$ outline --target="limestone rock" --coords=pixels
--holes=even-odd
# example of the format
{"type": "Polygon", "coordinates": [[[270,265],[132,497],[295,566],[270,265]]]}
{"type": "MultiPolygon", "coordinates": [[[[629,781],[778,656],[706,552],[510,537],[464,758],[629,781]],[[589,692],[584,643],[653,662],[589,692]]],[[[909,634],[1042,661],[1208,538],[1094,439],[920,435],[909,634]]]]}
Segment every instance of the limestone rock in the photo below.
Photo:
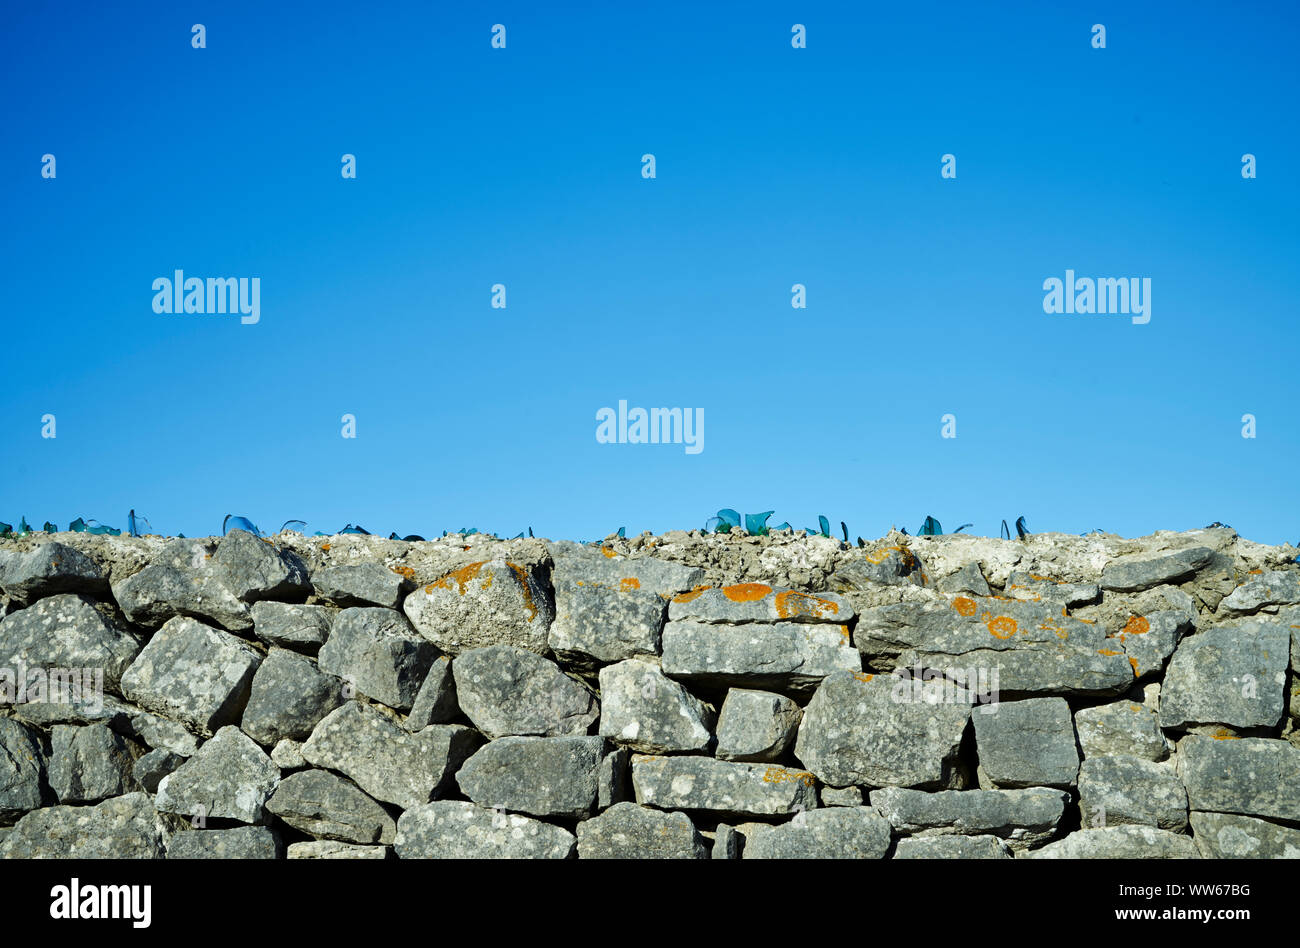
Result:
{"type": "Polygon", "coordinates": [[[262,824],[266,818],[264,804],[279,784],[280,772],[256,743],[236,727],[226,726],[200,747],[197,753],[159,783],[155,799],[158,811],[174,813],[190,818],[196,817],[230,819],[249,824],[262,824]]]}
{"type": "Polygon", "coordinates": [[[791,821],[756,832],[746,840],[742,855],[746,859],[876,859],[886,857],[891,841],[891,825],[871,807],[837,807],[800,813],[791,821]]]}
{"type": "Polygon", "coordinates": [[[1080,763],[1069,705],[1062,698],[1037,698],[996,704],[996,713],[973,715],[980,766],[981,786],[986,788],[1069,787],[1075,785],[1080,763]]]}
{"type": "Polygon", "coordinates": [[[473,802],[489,808],[498,808],[540,817],[587,819],[596,809],[605,742],[602,737],[573,737],[503,737],[482,747],[462,765],[455,777],[460,788],[473,802]]]}
{"type": "Polygon", "coordinates": [[[467,802],[446,800],[427,803],[407,809],[398,820],[395,848],[399,858],[457,859],[462,858],[535,858],[566,859],[575,856],[576,836],[561,827],[519,815],[498,811],[467,802]]]}
{"type": "Polygon", "coordinates": [[[716,757],[726,760],[761,762],[777,761],[793,745],[803,713],[793,700],[778,694],[754,690],[733,688],[729,690],[719,716],[716,757]]]}
{"type": "Polygon", "coordinates": [[[696,756],[664,756],[634,755],[632,759],[632,779],[636,802],[661,809],[701,811],[722,815],[761,816],[788,814],[811,809],[818,805],[813,774],[773,765],[730,762],[696,756]]]}
{"type": "Polygon", "coordinates": [[[553,606],[544,581],[536,569],[504,558],[471,564],[415,591],[405,598],[403,609],[417,631],[443,651],[456,655],[468,650],[498,645],[506,645],[541,653],[547,648],[547,639],[553,616],[553,606]]]}
{"type": "Polygon", "coordinates": [[[679,683],[665,677],[657,664],[631,659],[601,669],[599,677],[602,701],[599,734],[636,751],[654,754],[701,751],[706,749],[712,741],[713,714],[703,702],[693,696],[679,683]]]}
{"type": "Polygon", "coordinates": [[[590,819],[579,822],[577,829],[577,851],[580,859],[705,859],[707,855],[704,841],[689,817],[683,812],[666,812],[629,802],[621,802],[590,819]]]}
{"type": "Polygon", "coordinates": [[[585,685],[567,675],[553,662],[527,649],[506,645],[496,645],[460,653],[452,662],[459,706],[477,728],[492,739],[504,736],[559,736],[585,734],[600,714],[596,698],[585,685]]]}
{"type": "Polygon", "coordinates": [[[303,770],[285,777],[267,803],[265,808],[291,826],[316,837],[361,844],[392,844],[397,830],[393,819],[382,806],[345,778],[325,770],[303,770]]]}
{"type": "Polygon", "coordinates": [[[421,684],[439,653],[434,647],[416,634],[402,614],[394,610],[376,607],[357,607],[342,610],[335,619],[328,641],[320,648],[318,660],[322,671],[352,682],[358,692],[397,710],[406,711],[412,707],[421,684]]]}

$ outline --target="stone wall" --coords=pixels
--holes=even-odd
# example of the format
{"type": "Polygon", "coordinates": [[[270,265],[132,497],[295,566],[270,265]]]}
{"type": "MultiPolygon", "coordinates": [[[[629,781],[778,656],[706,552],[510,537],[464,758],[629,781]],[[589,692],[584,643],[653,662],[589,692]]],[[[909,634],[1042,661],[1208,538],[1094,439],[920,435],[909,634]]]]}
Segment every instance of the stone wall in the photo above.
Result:
{"type": "Polygon", "coordinates": [[[862,548],[799,532],[760,537],[687,533],[609,539],[598,545],[457,535],[415,543],[352,535],[171,539],[52,534],[0,542],[0,855],[57,857],[968,858],[1300,856],[1300,690],[1300,572],[1294,548],[1260,546],[1219,528],[1138,538],[1044,534],[1020,540],[892,535],[862,548]]]}

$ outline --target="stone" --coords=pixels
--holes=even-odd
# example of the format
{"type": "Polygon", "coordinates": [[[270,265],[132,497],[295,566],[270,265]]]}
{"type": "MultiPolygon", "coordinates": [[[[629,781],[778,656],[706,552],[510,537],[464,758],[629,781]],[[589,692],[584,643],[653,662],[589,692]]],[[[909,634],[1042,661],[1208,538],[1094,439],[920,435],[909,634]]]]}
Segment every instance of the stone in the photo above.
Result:
{"type": "Polygon", "coordinates": [[[166,859],[276,859],[284,857],[284,846],[278,834],[264,826],[244,826],[228,829],[194,830],[175,832],[167,842],[166,859]]]}
{"type": "Polygon", "coordinates": [[[1080,767],[1078,779],[1083,828],[1096,828],[1124,824],[1148,825],[1178,833],[1186,832],[1188,816],[1187,792],[1171,764],[1159,763],[1128,756],[1108,756],[1085,759],[1080,767]]]}
{"type": "Polygon", "coordinates": [[[718,721],[716,757],[726,760],[760,762],[778,761],[794,743],[803,712],[794,701],[782,695],[756,690],[734,688],[729,690],[723,704],[718,721]]]}
{"type": "Polygon", "coordinates": [[[353,682],[357,692],[400,711],[408,711],[412,706],[421,684],[439,653],[433,646],[415,633],[403,615],[395,610],[376,607],[357,607],[342,610],[335,619],[328,641],[320,648],[318,660],[322,671],[353,682]]]}
{"type": "Polygon", "coordinates": [[[1161,730],[1159,713],[1148,705],[1128,700],[1079,709],[1074,716],[1074,723],[1084,758],[1118,755],[1125,755],[1160,762],[1168,757],[1169,745],[1161,730]]]}
{"type": "Polygon", "coordinates": [[[576,836],[561,827],[516,814],[509,814],[462,801],[444,800],[418,805],[406,810],[398,820],[395,850],[400,858],[456,859],[465,858],[566,859],[575,856],[576,836]]]}
{"type": "Polygon", "coordinates": [[[99,566],[82,552],[58,542],[46,542],[23,553],[0,551],[0,589],[17,604],[28,603],[57,594],[78,593],[90,596],[101,596],[108,591],[108,583],[99,566]]]}
{"type": "Polygon", "coordinates": [[[251,613],[254,635],[268,644],[315,654],[328,638],[333,622],[335,611],[326,606],[259,601],[252,605],[251,613]]]}
{"type": "MultiPolygon", "coordinates": [[[[79,725],[101,724],[119,732],[129,732],[133,707],[110,694],[98,693],[103,681],[98,673],[87,674],[87,670],[64,669],[70,676],[59,672],[49,677],[55,681],[59,693],[56,698],[71,698],[71,700],[28,700],[11,706],[10,713],[13,718],[31,726],[48,728],[61,724],[79,725]]],[[[0,701],[4,701],[4,686],[0,684],[0,701]]],[[[4,672],[0,671],[0,681],[4,672]]]]}
{"type": "Polygon", "coordinates": [[[206,620],[231,631],[245,631],[253,625],[249,605],[225,585],[212,566],[216,545],[210,540],[175,539],[169,542],[150,564],[131,576],[113,581],[110,587],[114,598],[128,620],[147,629],[158,629],[173,617],[182,616],[206,620]]]}
{"type": "Polygon", "coordinates": [[[901,788],[884,788],[870,792],[870,805],[900,833],[917,836],[961,835],[966,836],[993,836],[1006,841],[1012,850],[1021,851],[1050,840],[1056,832],[1071,797],[1066,791],[1043,787],[1013,790],[978,790],[927,792],[901,788]]]}
{"type": "Polygon", "coordinates": [[[361,844],[391,844],[395,838],[396,824],[386,810],[349,780],[329,771],[312,769],[297,772],[283,778],[265,808],[290,826],[316,837],[361,844]]]}
{"type": "Polygon", "coordinates": [[[180,767],[188,759],[165,749],[160,748],[149,751],[134,762],[132,776],[138,785],[148,793],[155,794],[162,779],[180,767]]]}
{"type": "Polygon", "coordinates": [[[413,733],[372,707],[356,701],[349,701],[322,720],[302,747],[302,757],[313,766],[339,771],[351,779],[366,793],[378,800],[409,808],[429,801],[449,787],[454,773],[483,739],[472,729],[457,725],[432,725],[413,733]]]}
{"type": "Polygon", "coordinates": [[[211,563],[214,573],[223,586],[241,601],[250,603],[266,599],[291,599],[295,597],[305,598],[310,589],[305,566],[295,553],[286,549],[279,549],[271,542],[258,538],[243,530],[232,529],[219,542],[211,563]]]}
{"type": "Polygon", "coordinates": [[[346,702],[344,682],[320,670],[312,659],[286,649],[272,648],[256,670],[240,725],[243,731],[261,744],[269,747],[285,739],[306,740],[320,720],[346,702]]]}
{"type": "Polygon", "coordinates": [[[1212,859],[1300,859],[1300,829],[1276,824],[1251,817],[1219,813],[1192,811],[1189,817],[1194,840],[1203,858],[1212,859]]]}
{"type": "MultiPolygon", "coordinates": [[[[16,669],[19,665],[55,669],[102,669],[104,686],[116,691],[121,676],[140,652],[141,643],[136,635],[97,609],[89,599],[77,594],[60,594],[43,599],[0,620],[0,654],[6,667],[16,669]]],[[[15,701],[18,695],[6,696],[8,689],[17,690],[17,683],[0,676],[0,700],[15,701]]]]}
{"type": "Polygon", "coordinates": [[[315,571],[312,575],[312,584],[319,599],[341,607],[356,606],[377,606],[396,610],[401,603],[403,580],[400,575],[376,563],[334,566],[315,571]]]}
{"type": "Polygon", "coordinates": [[[665,677],[657,665],[635,658],[601,668],[599,675],[601,698],[600,734],[634,751],[653,754],[705,751],[713,741],[714,713],[679,683],[665,677]]]}
{"type": "Polygon", "coordinates": [[[851,643],[847,625],[792,622],[765,623],[753,622],[735,625],[713,624],[694,621],[671,621],[664,627],[662,667],[665,674],[685,681],[717,686],[773,688],[808,694],[828,675],[840,671],[858,671],[861,667],[861,657],[851,643]]]}
{"type": "Polygon", "coordinates": [[[560,661],[587,668],[627,659],[658,656],[662,634],[668,603],[660,594],[637,587],[601,586],[586,580],[575,580],[555,586],[556,616],[549,633],[549,644],[560,661]]]}
{"type": "Polygon", "coordinates": [[[1006,586],[1006,595],[1014,599],[1029,600],[1046,600],[1068,607],[1083,605],[1097,601],[1100,596],[1100,589],[1096,583],[1081,583],[1056,580],[1035,573],[1024,571],[1011,571],[1006,586]]]}
{"type": "Polygon", "coordinates": [[[11,822],[26,812],[40,808],[43,802],[42,788],[46,778],[46,763],[39,732],[9,718],[0,717],[0,822],[11,822]]]}
{"type": "Polygon", "coordinates": [[[300,769],[306,767],[307,763],[302,754],[302,742],[288,739],[282,739],[275,744],[270,753],[272,762],[283,771],[300,769]]]}
{"type": "Polygon", "coordinates": [[[1184,728],[1190,725],[1216,724],[1236,728],[1274,727],[1280,723],[1286,706],[1285,682],[1290,644],[1289,630],[1280,624],[1246,620],[1234,624],[1211,626],[1183,639],[1172,657],[1162,685],[1160,716],[1164,728],[1184,728]]]}
{"type": "Polygon", "coordinates": [[[971,595],[983,597],[991,596],[992,592],[978,564],[973,562],[967,564],[956,572],[940,579],[936,583],[936,588],[945,593],[954,594],[966,593],[971,595]]]}
{"type": "Polygon", "coordinates": [[[417,693],[406,719],[407,730],[416,731],[431,724],[450,723],[461,715],[457,699],[454,675],[452,669],[450,656],[440,655],[431,665],[417,693]]]}
{"type": "Polygon", "coordinates": [[[386,859],[391,851],[391,847],[352,844],[329,840],[314,840],[290,844],[287,849],[287,859],[386,859]]]}
{"type": "Polygon", "coordinates": [[[468,650],[500,645],[506,645],[540,653],[546,651],[548,633],[553,617],[553,607],[543,579],[536,569],[503,558],[471,564],[413,592],[404,599],[403,610],[417,631],[444,652],[458,655],[468,650]]]}
{"type": "Polygon", "coordinates": [[[1121,825],[1103,828],[1081,829],[1060,840],[1024,854],[1024,858],[1053,859],[1189,859],[1200,858],[1196,845],[1190,837],[1147,826],[1131,825],[1121,825]]]}
{"type": "Polygon", "coordinates": [[[726,824],[718,824],[714,832],[714,838],[710,853],[710,859],[722,859],[733,860],[742,858],[743,838],[734,828],[726,824]]]}
{"type": "Polygon", "coordinates": [[[794,750],[795,757],[822,781],[831,785],[908,786],[935,790],[953,784],[957,758],[964,730],[972,712],[967,704],[895,700],[893,676],[845,673],[827,676],[804,710],[794,750]]]}
{"type": "Polygon", "coordinates": [[[136,792],[107,800],[94,806],[72,806],[62,805],[33,810],[21,818],[0,844],[0,859],[162,859],[165,854],[166,830],[147,793],[136,792]]]}
{"type": "Polygon", "coordinates": [[[982,835],[978,836],[954,836],[912,837],[899,840],[892,858],[900,859],[1013,859],[1011,850],[1004,841],[995,836],[982,835]]]}
{"type": "Polygon", "coordinates": [[[1300,784],[1300,749],[1285,741],[1262,738],[1219,738],[1192,734],[1178,744],[1177,771],[1187,789],[1190,810],[1230,813],[1300,823],[1300,795],[1295,791],[1300,784]]]}
{"type": "Polygon", "coordinates": [[[187,617],[177,617],[168,621],[153,637],[122,676],[121,686],[125,696],[144,708],[183,722],[206,736],[227,724],[236,722],[242,713],[261,657],[251,646],[229,634],[187,617]]]}
{"type": "Polygon", "coordinates": [[[579,859],[703,859],[708,857],[704,840],[688,816],[681,812],[666,812],[629,802],[620,802],[592,818],[580,822],[577,827],[577,850],[579,859]]]}
{"type": "Polygon", "coordinates": [[[1262,609],[1279,606],[1300,604],[1300,570],[1271,570],[1253,576],[1232,591],[1219,605],[1218,609],[1227,615],[1244,615],[1258,612],[1262,609]]]}
{"type": "Polygon", "coordinates": [[[256,743],[235,726],[225,726],[200,747],[197,753],[159,783],[155,799],[158,810],[191,818],[200,815],[207,819],[229,819],[248,824],[262,824],[266,819],[264,805],[279,784],[280,772],[256,743]]]}
{"type": "Polygon", "coordinates": [[[632,780],[636,801],[642,805],[671,810],[700,811],[726,816],[765,816],[789,814],[817,807],[815,780],[811,773],[773,765],[732,762],[697,756],[665,756],[633,755],[632,760],[632,780]]]}
{"type": "Polygon", "coordinates": [[[747,837],[743,852],[744,859],[877,859],[886,857],[891,843],[891,825],[871,807],[837,807],[800,813],[791,821],[761,830],[747,837]]]}
{"type": "Polygon", "coordinates": [[[670,623],[690,621],[698,625],[759,623],[765,626],[788,620],[803,625],[822,623],[838,625],[851,623],[855,615],[854,609],[844,597],[834,593],[814,594],[787,588],[775,588],[763,583],[744,583],[718,588],[709,588],[679,595],[670,600],[668,616],[670,623]]]}
{"type": "Polygon", "coordinates": [[[150,748],[168,750],[182,757],[192,756],[198,749],[198,739],[184,725],[152,713],[141,711],[132,715],[130,719],[130,732],[150,748]]]}
{"type": "Polygon", "coordinates": [[[1210,564],[1214,556],[1214,551],[1207,547],[1193,547],[1174,552],[1153,556],[1123,556],[1110,561],[1103,570],[1100,584],[1102,589],[1123,592],[1139,591],[1160,585],[1185,580],[1210,564]]]}
{"type": "Polygon", "coordinates": [[[553,562],[552,581],[556,587],[575,581],[582,581],[590,588],[614,588],[652,593],[664,599],[694,588],[704,581],[705,571],[701,568],[646,556],[623,556],[608,548],[598,549],[566,541],[551,543],[553,562]]]}
{"type": "Polygon", "coordinates": [[[829,588],[838,592],[867,589],[873,584],[894,585],[915,583],[921,576],[919,559],[905,546],[888,544],[862,550],[855,550],[842,557],[834,573],[829,579],[829,588]]]}
{"type": "Polygon", "coordinates": [[[504,644],[461,652],[452,662],[459,706],[474,725],[491,739],[506,736],[560,736],[585,734],[600,714],[596,699],[588,687],[566,674],[554,662],[526,649],[504,644]]]}
{"type": "Polygon", "coordinates": [[[1080,763],[1069,706],[1063,698],[1037,698],[996,704],[996,714],[973,714],[981,788],[1071,787],[1075,785],[1080,763]]]}
{"type": "Polygon", "coordinates": [[[131,749],[124,738],[103,725],[76,726],[72,725],[56,725],[51,732],[47,774],[50,787],[61,804],[94,803],[112,797],[120,796],[138,789],[132,779],[134,759],[131,749]]]}
{"type": "Polygon", "coordinates": [[[862,806],[867,802],[860,787],[848,787],[844,788],[822,787],[819,794],[821,806],[862,806]]]}
{"type": "Polygon", "coordinates": [[[502,737],[483,746],[461,766],[455,777],[463,793],[478,805],[549,818],[588,819],[596,810],[605,741],[600,737],[502,737]]]}

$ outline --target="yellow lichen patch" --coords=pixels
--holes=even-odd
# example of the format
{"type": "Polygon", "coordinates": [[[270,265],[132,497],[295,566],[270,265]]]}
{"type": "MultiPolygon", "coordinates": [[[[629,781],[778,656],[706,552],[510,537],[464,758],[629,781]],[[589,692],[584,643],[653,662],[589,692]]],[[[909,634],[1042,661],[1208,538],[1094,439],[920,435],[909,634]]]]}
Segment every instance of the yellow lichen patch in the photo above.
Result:
{"type": "Polygon", "coordinates": [[[526,571],[522,566],[508,561],[507,565],[512,571],[521,588],[524,600],[524,606],[527,613],[527,621],[532,622],[536,617],[538,611],[533,599],[531,589],[526,571]]]}
{"type": "Polygon", "coordinates": [[[1221,729],[1211,736],[1216,740],[1237,740],[1241,737],[1232,734],[1225,730],[1221,729]]]}
{"type": "Polygon", "coordinates": [[[778,616],[784,618],[806,617],[825,618],[836,615],[839,611],[838,604],[830,600],[792,590],[777,594],[775,605],[778,616]]]}
{"type": "Polygon", "coordinates": [[[809,788],[815,784],[815,777],[810,772],[792,771],[786,768],[773,766],[766,769],[763,778],[764,782],[773,783],[782,783],[788,781],[799,781],[809,788]]]}
{"type": "Polygon", "coordinates": [[[450,573],[425,588],[427,593],[432,593],[432,589],[450,589],[453,582],[457,585],[460,596],[465,595],[469,583],[477,578],[486,561],[479,561],[468,565],[450,573]]]}
{"type": "Polygon", "coordinates": [[[640,583],[638,579],[631,577],[623,578],[620,582],[620,589],[625,591],[640,590],[640,583]]]}
{"type": "Polygon", "coordinates": [[[961,615],[967,617],[973,616],[977,610],[977,605],[975,601],[968,597],[957,597],[952,604],[954,609],[961,615]]]}
{"type": "Polygon", "coordinates": [[[1248,571],[1248,575],[1259,575],[1263,573],[1262,569],[1253,569],[1248,571]]]}
{"type": "Polygon", "coordinates": [[[847,624],[842,624],[839,626],[844,645],[849,645],[851,642],[850,630],[847,624]]]}
{"type": "Polygon", "coordinates": [[[406,566],[392,567],[392,572],[401,576],[405,579],[413,582],[415,577],[415,572],[413,568],[406,566]]]}
{"type": "Polygon", "coordinates": [[[1135,678],[1139,676],[1139,667],[1137,659],[1134,657],[1129,657],[1128,660],[1132,668],[1133,672],[1135,678]]]}
{"type": "Polygon", "coordinates": [[[326,542],[321,545],[320,549],[325,552],[329,551],[331,547],[330,543],[326,542]]]}
{"type": "Polygon", "coordinates": [[[607,547],[601,547],[601,552],[605,557],[613,559],[618,556],[617,552],[611,548],[607,547]]]}
{"type": "Polygon", "coordinates": [[[988,626],[989,632],[995,637],[1001,639],[1010,639],[1016,632],[1018,627],[1016,622],[1013,618],[1006,616],[997,616],[988,621],[988,626]]]}
{"type": "Polygon", "coordinates": [[[760,583],[742,583],[728,586],[722,590],[727,599],[734,602],[743,603],[760,601],[773,591],[771,586],[760,583]]]}
{"type": "Polygon", "coordinates": [[[898,553],[905,569],[909,571],[914,567],[915,559],[910,550],[900,545],[884,547],[865,553],[865,558],[874,565],[882,563],[894,553],[898,553]]]}
{"type": "Polygon", "coordinates": [[[682,593],[672,598],[672,602],[683,603],[688,603],[699,597],[704,592],[713,587],[706,585],[695,586],[690,592],[682,593]]]}
{"type": "Polygon", "coordinates": [[[1124,654],[1120,651],[1109,649],[1098,649],[1097,651],[1098,653],[1109,657],[1124,654]]]}
{"type": "Polygon", "coordinates": [[[1150,622],[1144,617],[1134,615],[1130,617],[1122,631],[1125,634],[1139,635],[1148,632],[1150,628],[1150,622]]]}
{"type": "Polygon", "coordinates": [[[872,681],[875,675],[868,673],[853,673],[854,677],[858,680],[864,683],[868,683],[872,681]]]}

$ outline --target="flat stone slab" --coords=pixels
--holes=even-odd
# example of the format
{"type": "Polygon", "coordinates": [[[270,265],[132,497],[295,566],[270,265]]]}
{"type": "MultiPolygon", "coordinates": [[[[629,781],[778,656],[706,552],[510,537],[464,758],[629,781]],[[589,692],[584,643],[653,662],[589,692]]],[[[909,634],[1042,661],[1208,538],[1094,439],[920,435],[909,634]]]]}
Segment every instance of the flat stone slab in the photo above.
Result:
{"type": "Polygon", "coordinates": [[[1300,828],[1284,826],[1251,817],[1229,814],[1192,811],[1190,821],[1196,845],[1204,858],[1223,859],[1300,859],[1300,828]]]}
{"type": "Polygon", "coordinates": [[[1231,813],[1300,823],[1300,748],[1285,741],[1262,738],[1221,739],[1193,734],[1179,743],[1177,758],[1178,773],[1187,788],[1190,809],[1194,810],[1231,813]]]}
{"type": "Polygon", "coordinates": [[[714,713],[701,701],[692,695],[679,683],[664,676],[657,664],[631,659],[601,669],[599,679],[602,700],[599,734],[633,750],[650,754],[705,751],[713,741],[714,713]]]}
{"type": "Polygon", "coordinates": [[[542,578],[535,569],[503,558],[470,564],[412,592],[404,601],[403,609],[417,631],[443,651],[456,655],[468,650],[497,645],[508,645],[540,653],[546,650],[549,629],[553,620],[553,607],[542,578]]]}
{"type": "Polygon", "coordinates": [[[1169,728],[1214,724],[1237,728],[1275,727],[1281,720],[1288,700],[1284,688],[1290,648],[1290,630],[1281,624],[1244,620],[1233,624],[1209,627],[1183,639],[1170,660],[1161,691],[1160,714],[1162,726],[1169,728]]]}
{"type": "Polygon", "coordinates": [[[1077,736],[1085,758],[1115,755],[1126,755],[1159,762],[1168,757],[1169,747],[1160,726],[1160,715],[1151,706],[1127,700],[1081,709],[1075,712],[1074,719],[1077,736]]]}
{"type": "Polygon", "coordinates": [[[730,762],[697,756],[665,756],[633,755],[632,760],[632,780],[636,801],[641,804],[667,810],[706,811],[714,814],[767,816],[793,813],[818,807],[813,774],[773,765],[730,762]]]}
{"type": "Polygon", "coordinates": [[[891,825],[871,807],[836,807],[799,813],[792,821],[751,832],[747,836],[742,855],[744,859],[878,859],[886,857],[891,841],[891,825]]]}
{"type": "Polygon", "coordinates": [[[165,832],[160,817],[147,793],[137,792],[106,800],[94,806],[56,806],[30,811],[0,840],[0,858],[35,859],[162,859],[165,854],[165,832]]]}
{"type": "Polygon", "coordinates": [[[403,577],[375,562],[362,564],[333,566],[315,571],[311,576],[312,585],[318,598],[326,602],[343,607],[354,606],[375,606],[397,609],[400,605],[402,597],[403,577]]]}
{"type": "Polygon", "coordinates": [[[508,858],[519,859],[566,859],[575,856],[576,838],[572,833],[558,826],[516,814],[491,809],[467,802],[446,800],[427,803],[407,809],[398,820],[395,850],[400,858],[458,859],[463,858],[486,859],[508,858]]]}
{"type": "Polygon", "coordinates": [[[861,657],[851,643],[847,626],[818,623],[787,622],[773,623],[752,622],[738,625],[710,624],[693,621],[671,621],[665,626],[662,637],[662,666],[665,674],[685,681],[712,685],[780,689],[801,693],[811,692],[827,675],[841,671],[861,670],[861,657]]]}
{"type": "Polygon", "coordinates": [[[593,693],[582,683],[564,673],[557,664],[527,649],[505,645],[497,645],[461,653],[454,659],[452,668],[460,707],[477,728],[492,739],[505,736],[551,736],[584,735],[601,711],[593,693]]]}
{"type": "Polygon", "coordinates": [[[781,621],[790,621],[805,624],[825,623],[838,625],[851,623],[856,614],[847,599],[835,593],[810,593],[788,588],[774,587],[761,583],[743,583],[719,588],[708,588],[676,596],[670,601],[668,617],[671,622],[689,621],[705,624],[775,623],[781,621]]]}
{"type": "Polygon", "coordinates": [[[909,837],[898,840],[893,859],[1013,859],[1011,848],[1003,841],[994,835],[972,836],[909,837]]]}
{"type": "Polygon", "coordinates": [[[1024,854],[1021,858],[1054,859],[1199,859],[1201,854],[1190,836],[1176,834],[1149,826],[1121,825],[1105,828],[1081,829],[1060,840],[1024,854]]]}
{"type": "Polygon", "coordinates": [[[993,836],[1005,840],[1012,850],[1023,850],[1050,840],[1055,834],[1070,798],[1068,792],[1055,788],[1038,787],[1018,790],[974,790],[929,792],[900,788],[886,788],[870,791],[870,803],[899,833],[920,836],[960,835],[971,836],[993,836]]]}
{"type": "Polygon", "coordinates": [[[294,859],[386,859],[392,851],[391,847],[385,846],[352,844],[331,840],[314,840],[290,844],[287,849],[286,858],[294,859]]]}
{"type": "Polygon", "coordinates": [[[174,833],[167,842],[166,859],[276,859],[284,857],[284,845],[278,834],[264,826],[247,826],[230,829],[192,830],[174,833]]]}
{"type": "Polygon", "coordinates": [[[1214,557],[1214,551],[1207,547],[1195,547],[1159,555],[1123,556],[1110,561],[1103,570],[1100,585],[1102,589],[1124,592],[1138,591],[1189,578],[1198,571],[1210,565],[1214,557]]]}
{"type": "Polygon", "coordinates": [[[463,764],[455,776],[461,789],[474,803],[540,817],[586,819],[595,812],[606,742],[602,737],[504,737],[486,744],[463,764]]]}
{"type": "Polygon", "coordinates": [[[629,802],[620,802],[592,818],[580,822],[577,827],[577,851],[580,859],[705,859],[708,855],[704,840],[688,816],[681,812],[667,812],[629,802]]]}
{"type": "Polygon", "coordinates": [[[1171,764],[1154,762],[1128,756],[1109,756],[1084,759],[1079,771],[1078,782],[1083,827],[1088,828],[1127,824],[1149,825],[1176,833],[1186,832],[1188,815],[1187,792],[1171,764]]]}
{"type": "Polygon", "coordinates": [[[973,714],[981,786],[987,788],[1070,787],[1075,785],[1080,763],[1069,706],[1063,698],[1037,698],[996,704],[996,714],[973,714]]]}
{"type": "Polygon", "coordinates": [[[1281,571],[1273,570],[1252,576],[1234,590],[1219,603],[1219,610],[1228,615],[1239,615],[1255,613],[1265,608],[1300,604],[1300,571],[1292,570],[1281,571]]]}

